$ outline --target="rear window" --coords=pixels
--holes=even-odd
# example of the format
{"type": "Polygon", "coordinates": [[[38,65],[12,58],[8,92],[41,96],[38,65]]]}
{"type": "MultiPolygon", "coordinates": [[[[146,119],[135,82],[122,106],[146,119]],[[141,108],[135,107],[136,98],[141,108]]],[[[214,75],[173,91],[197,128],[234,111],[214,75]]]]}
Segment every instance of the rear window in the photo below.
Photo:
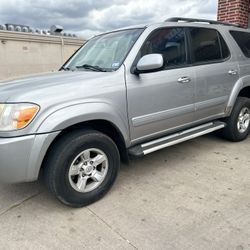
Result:
{"type": "Polygon", "coordinates": [[[243,53],[246,57],[250,58],[250,33],[238,31],[230,31],[231,34],[234,39],[240,48],[243,53]]]}
{"type": "Polygon", "coordinates": [[[220,61],[229,57],[230,53],[225,41],[224,40],[217,30],[204,28],[190,28],[191,44],[193,60],[196,63],[205,63],[215,61],[220,61]]]}

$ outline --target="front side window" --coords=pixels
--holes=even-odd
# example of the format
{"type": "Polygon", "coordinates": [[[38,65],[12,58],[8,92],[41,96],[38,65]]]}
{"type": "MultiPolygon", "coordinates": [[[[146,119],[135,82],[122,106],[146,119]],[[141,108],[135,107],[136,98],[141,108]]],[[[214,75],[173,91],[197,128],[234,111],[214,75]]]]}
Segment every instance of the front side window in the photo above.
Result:
{"type": "Polygon", "coordinates": [[[250,58],[250,33],[246,32],[236,31],[230,31],[230,32],[234,39],[237,43],[240,48],[245,56],[249,58],[250,58]]]}
{"type": "Polygon", "coordinates": [[[140,57],[143,57],[145,55],[157,53],[162,55],[164,59],[164,67],[166,68],[176,66],[181,66],[187,63],[186,40],[185,36],[185,32],[183,28],[165,28],[154,31],[146,41],[140,51],[140,57]]]}
{"type": "Polygon", "coordinates": [[[120,67],[128,53],[144,29],[132,29],[130,30],[126,30],[114,32],[97,36],[88,41],[73,57],[63,68],[74,69],[78,69],[82,68],[89,69],[95,69],[105,71],[115,71],[120,67]]]}
{"type": "Polygon", "coordinates": [[[213,29],[203,28],[190,28],[191,46],[191,50],[194,64],[195,63],[203,63],[221,60],[226,59],[230,54],[229,50],[224,40],[221,35],[217,31],[213,29]]]}

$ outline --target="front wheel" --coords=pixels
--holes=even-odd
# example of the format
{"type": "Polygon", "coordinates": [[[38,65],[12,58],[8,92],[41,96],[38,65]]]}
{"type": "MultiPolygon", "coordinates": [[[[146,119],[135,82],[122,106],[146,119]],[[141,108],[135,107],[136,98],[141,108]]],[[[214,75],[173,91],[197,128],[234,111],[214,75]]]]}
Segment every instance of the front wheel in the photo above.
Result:
{"type": "Polygon", "coordinates": [[[46,161],[45,170],[45,181],[50,191],[55,194],[58,199],[65,204],[74,207],[83,207],[96,201],[103,197],[109,190],[115,181],[118,171],[120,163],[119,151],[118,150],[115,143],[106,135],[94,130],[79,130],[63,136],[57,141],[50,152],[46,161]]]}
{"type": "Polygon", "coordinates": [[[236,101],[235,105],[229,118],[228,117],[225,121],[227,125],[222,132],[224,137],[229,140],[235,142],[241,141],[245,139],[248,135],[250,131],[250,99],[245,97],[238,97],[236,101]]]}

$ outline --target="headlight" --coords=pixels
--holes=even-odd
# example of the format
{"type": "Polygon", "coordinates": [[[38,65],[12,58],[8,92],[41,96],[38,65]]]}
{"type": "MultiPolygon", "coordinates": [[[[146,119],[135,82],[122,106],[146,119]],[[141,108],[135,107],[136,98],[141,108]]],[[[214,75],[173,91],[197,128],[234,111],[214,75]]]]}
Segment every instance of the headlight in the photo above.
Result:
{"type": "Polygon", "coordinates": [[[9,103],[3,104],[0,103],[0,131],[9,131],[14,130],[21,129],[27,126],[33,119],[36,115],[39,110],[39,106],[35,104],[27,103],[12,103],[14,104],[9,103]]]}

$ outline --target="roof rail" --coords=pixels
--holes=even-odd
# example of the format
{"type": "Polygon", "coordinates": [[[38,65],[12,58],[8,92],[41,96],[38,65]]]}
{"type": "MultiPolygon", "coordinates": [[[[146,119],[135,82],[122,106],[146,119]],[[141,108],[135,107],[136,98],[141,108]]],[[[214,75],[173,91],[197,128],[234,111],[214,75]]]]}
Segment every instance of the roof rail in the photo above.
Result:
{"type": "Polygon", "coordinates": [[[169,18],[164,21],[167,22],[181,22],[179,21],[186,22],[197,22],[201,23],[216,24],[229,26],[233,26],[243,28],[243,27],[237,24],[233,24],[225,22],[216,21],[212,20],[191,18],[174,17],[170,18],[169,18]]]}

